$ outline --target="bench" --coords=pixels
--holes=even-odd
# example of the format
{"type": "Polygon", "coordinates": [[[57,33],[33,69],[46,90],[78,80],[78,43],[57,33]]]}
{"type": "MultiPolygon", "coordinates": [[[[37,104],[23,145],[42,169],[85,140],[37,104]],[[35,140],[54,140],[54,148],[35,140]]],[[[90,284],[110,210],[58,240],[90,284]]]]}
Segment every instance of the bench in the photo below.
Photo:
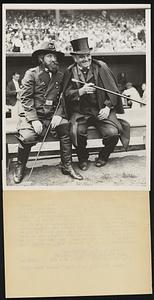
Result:
{"type": "MultiPolygon", "coordinates": [[[[132,150],[145,149],[145,143],[146,143],[145,139],[146,135],[146,113],[145,108],[141,108],[137,110],[127,109],[124,115],[118,115],[118,118],[122,118],[126,120],[130,123],[131,129],[131,138],[140,138],[140,143],[137,142],[130,145],[128,150],[132,150]]],[[[6,148],[6,165],[8,168],[12,160],[17,157],[17,147],[13,152],[10,148],[11,144],[12,145],[18,144],[18,141],[15,135],[17,132],[16,128],[17,118],[13,117],[13,118],[5,118],[6,148]]],[[[53,142],[58,142],[58,139],[50,135],[49,135],[46,140],[41,150],[40,157],[52,157],[59,156],[59,143],[53,148],[53,142]]],[[[88,140],[89,144],[88,148],[90,153],[98,153],[102,144],[99,145],[99,141],[101,142],[99,134],[92,125],[88,130],[88,140]],[[96,144],[96,140],[98,141],[96,144]]],[[[30,155],[31,158],[36,155],[39,148],[39,143],[35,146],[33,146],[30,155]]],[[[122,145],[121,147],[119,142],[114,151],[124,151],[122,145]]],[[[73,148],[72,154],[75,155],[75,149],[73,148]]]]}

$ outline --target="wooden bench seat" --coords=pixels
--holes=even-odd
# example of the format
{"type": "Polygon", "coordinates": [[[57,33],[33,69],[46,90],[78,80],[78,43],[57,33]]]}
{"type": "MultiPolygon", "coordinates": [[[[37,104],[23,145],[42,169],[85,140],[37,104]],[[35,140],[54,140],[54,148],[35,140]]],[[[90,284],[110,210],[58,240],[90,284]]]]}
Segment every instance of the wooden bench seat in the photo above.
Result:
{"type": "MultiPolygon", "coordinates": [[[[140,109],[136,111],[131,109],[126,110],[124,115],[118,115],[118,118],[122,118],[126,120],[130,123],[131,129],[131,138],[134,137],[141,137],[143,142],[139,144],[139,149],[145,149],[146,126],[146,113],[145,108],[140,108],[140,109]]],[[[9,145],[18,144],[18,141],[16,137],[17,130],[16,128],[17,118],[9,118],[5,119],[5,128],[6,136],[5,134],[6,142],[6,162],[8,167],[11,159],[16,157],[17,155],[17,150],[15,151],[10,151],[9,146],[9,145]]],[[[100,136],[96,129],[92,126],[91,125],[88,129],[88,140],[99,139],[100,139],[100,136]]],[[[52,147],[48,150],[44,150],[43,146],[41,151],[40,156],[49,155],[51,155],[50,156],[59,154],[59,147],[56,149],[52,149],[52,147]]],[[[47,138],[45,143],[56,142],[58,141],[58,139],[50,135],[47,138]]],[[[89,148],[90,152],[95,152],[99,151],[100,148],[96,146],[97,147],[93,147],[89,148]]],[[[33,146],[32,149],[31,156],[35,156],[37,152],[35,148],[33,152],[33,148],[37,146],[33,146]]],[[[73,149],[73,153],[75,153],[75,149],[73,149]]],[[[121,149],[123,148],[121,145],[121,149]]]]}

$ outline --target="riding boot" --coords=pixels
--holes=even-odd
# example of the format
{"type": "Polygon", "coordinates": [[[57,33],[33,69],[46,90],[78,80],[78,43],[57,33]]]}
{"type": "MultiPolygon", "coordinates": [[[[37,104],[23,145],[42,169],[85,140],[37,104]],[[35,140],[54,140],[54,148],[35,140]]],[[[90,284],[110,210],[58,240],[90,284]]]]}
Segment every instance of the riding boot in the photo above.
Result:
{"type": "Polygon", "coordinates": [[[21,148],[19,145],[18,150],[18,154],[17,163],[15,167],[13,179],[16,184],[21,182],[23,178],[24,177],[26,164],[28,159],[31,148],[30,146],[26,146],[21,148]]]}
{"type": "Polygon", "coordinates": [[[61,163],[61,170],[64,175],[69,175],[73,178],[75,179],[82,180],[83,178],[81,175],[76,172],[72,166],[72,145],[70,135],[70,125],[69,123],[65,123],[60,125],[56,127],[57,133],[60,141],[60,145],[61,163]]]}

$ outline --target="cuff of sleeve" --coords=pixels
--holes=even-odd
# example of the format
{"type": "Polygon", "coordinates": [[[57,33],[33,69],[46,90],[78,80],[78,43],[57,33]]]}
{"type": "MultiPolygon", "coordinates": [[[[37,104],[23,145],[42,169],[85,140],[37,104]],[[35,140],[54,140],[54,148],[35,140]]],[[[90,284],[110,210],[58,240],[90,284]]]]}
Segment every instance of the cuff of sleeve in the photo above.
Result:
{"type": "Polygon", "coordinates": [[[32,114],[34,115],[28,114],[26,112],[25,116],[28,122],[30,122],[38,120],[38,118],[37,114],[32,114]]]}
{"type": "Polygon", "coordinates": [[[105,100],[104,104],[111,109],[115,108],[114,107],[110,100],[105,100]]]}

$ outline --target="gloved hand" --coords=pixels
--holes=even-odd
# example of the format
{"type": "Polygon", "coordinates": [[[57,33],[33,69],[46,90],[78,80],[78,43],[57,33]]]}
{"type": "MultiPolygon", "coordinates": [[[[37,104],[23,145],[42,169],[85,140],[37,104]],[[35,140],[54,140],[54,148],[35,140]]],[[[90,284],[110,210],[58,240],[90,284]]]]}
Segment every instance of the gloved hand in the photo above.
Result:
{"type": "Polygon", "coordinates": [[[60,123],[62,119],[62,117],[57,115],[53,116],[51,123],[51,127],[53,128],[57,127],[60,123]]]}
{"type": "Polygon", "coordinates": [[[90,94],[94,93],[96,89],[95,88],[93,83],[85,83],[83,87],[79,89],[79,96],[81,96],[85,94],[90,94]]]}
{"type": "Polygon", "coordinates": [[[34,129],[34,130],[37,134],[41,134],[42,130],[43,130],[43,126],[41,122],[38,120],[34,120],[36,121],[32,121],[32,125],[34,129]]]}
{"type": "Polygon", "coordinates": [[[106,108],[102,108],[99,112],[98,117],[99,120],[107,119],[110,113],[110,108],[107,106],[104,107],[106,108]]]}

